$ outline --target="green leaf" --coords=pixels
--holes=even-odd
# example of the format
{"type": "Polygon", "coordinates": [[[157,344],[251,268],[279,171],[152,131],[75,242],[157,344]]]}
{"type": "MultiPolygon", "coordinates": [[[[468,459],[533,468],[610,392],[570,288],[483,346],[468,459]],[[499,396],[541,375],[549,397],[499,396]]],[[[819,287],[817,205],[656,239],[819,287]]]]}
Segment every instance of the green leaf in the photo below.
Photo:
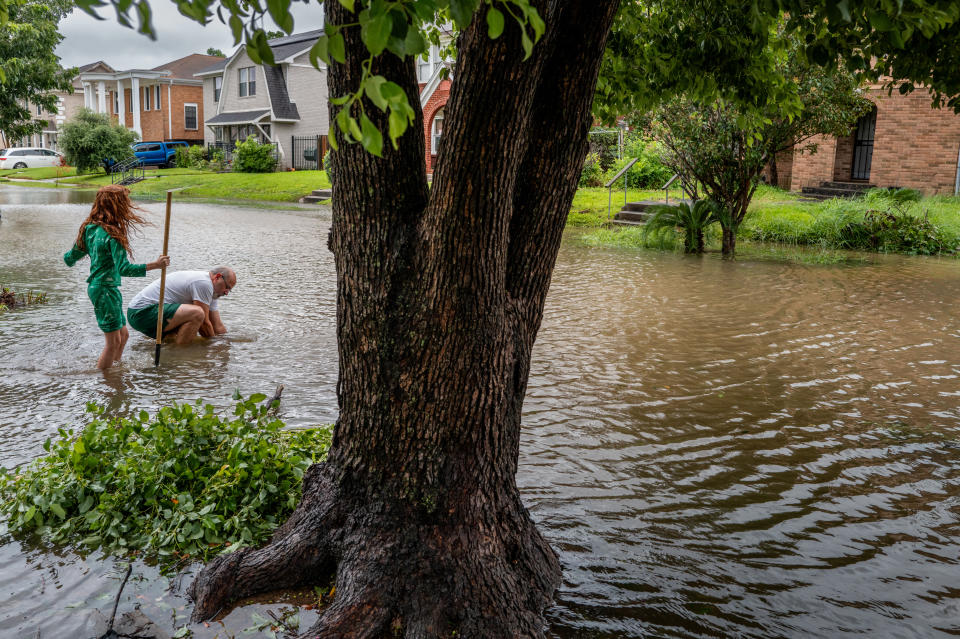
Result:
{"type": "Polygon", "coordinates": [[[408,126],[408,120],[398,110],[394,109],[390,112],[388,123],[388,132],[394,149],[398,148],[397,140],[406,130],[408,126]]]}
{"type": "Polygon", "coordinates": [[[383,76],[375,75],[367,78],[364,85],[364,90],[365,94],[370,101],[382,111],[387,111],[388,101],[382,94],[382,87],[387,80],[383,76]]]}
{"type": "Polygon", "coordinates": [[[256,393],[250,396],[249,401],[255,403],[259,403],[263,401],[267,398],[265,394],[261,393],[256,393]]]}
{"type": "Polygon", "coordinates": [[[533,43],[527,34],[526,31],[522,31],[521,36],[521,41],[524,52],[524,60],[528,59],[532,53],[533,43]]]}
{"type": "Polygon", "coordinates": [[[60,504],[56,503],[50,504],[50,510],[61,519],[66,518],[66,513],[60,504]]]}
{"type": "Polygon", "coordinates": [[[232,399],[236,401],[242,399],[242,396],[239,389],[240,388],[236,388],[232,396],[232,399]]]}
{"type": "Polygon", "coordinates": [[[338,31],[329,37],[328,49],[331,57],[336,61],[340,63],[345,63],[345,44],[343,35],[338,31]]]}
{"type": "Polygon", "coordinates": [[[37,510],[35,506],[30,506],[24,514],[22,520],[24,524],[28,524],[33,519],[36,514],[37,510]]]}
{"type": "Polygon", "coordinates": [[[380,55],[386,47],[388,39],[390,35],[392,26],[392,21],[388,14],[383,14],[375,15],[362,25],[361,30],[361,38],[364,43],[371,54],[375,56],[380,55]]]}
{"type": "Polygon", "coordinates": [[[339,0],[339,3],[345,8],[352,13],[354,13],[354,0],[339,0]]]}
{"type": "Polygon", "coordinates": [[[404,49],[407,55],[414,56],[419,55],[428,50],[428,46],[423,36],[417,28],[408,28],[404,42],[404,49]]]}
{"type": "Polygon", "coordinates": [[[291,0],[267,0],[267,7],[271,17],[274,21],[284,32],[288,34],[292,32],[294,25],[294,20],[290,12],[290,8],[291,0]]]}
{"type": "Polygon", "coordinates": [[[328,48],[328,37],[325,35],[318,37],[318,39],[311,48],[309,53],[311,64],[315,67],[319,68],[318,60],[322,60],[326,64],[330,64],[330,58],[328,48]]]}
{"type": "Polygon", "coordinates": [[[488,27],[488,36],[492,39],[496,39],[503,33],[505,20],[502,12],[492,6],[488,10],[486,16],[486,20],[488,27]]]}
{"type": "Polygon", "coordinates": [[[450,0],[450,12],[457,26],[462,29],[467,27],[470,23],[474,13],[479,7],[481,0],[450,0]]]}
{"type": "Polygon", "coordinates": [[[361,116],[361,143],[364,149],[370,153],[378,157],[382,157],[383,138],[380,132],[364,112],[361,116]]]}

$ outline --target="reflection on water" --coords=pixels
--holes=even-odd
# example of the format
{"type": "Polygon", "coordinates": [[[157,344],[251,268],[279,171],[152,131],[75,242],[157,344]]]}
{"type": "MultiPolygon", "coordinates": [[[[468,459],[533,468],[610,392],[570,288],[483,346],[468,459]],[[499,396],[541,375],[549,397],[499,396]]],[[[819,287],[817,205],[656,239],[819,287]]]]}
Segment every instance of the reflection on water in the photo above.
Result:
{"type": "MultiPolygon", "coordinates": [[[[518,479],[529,508],[561,556],[565,580],[548,615],[552,637],[846,636],[925,637],[960,633],[960,592],[954,582],[960,554],[960,383],[960,265],[952,261],[890,258],[855,267],[811,267],[584,248],[569,235],[562,248],[534,355],[518,479]]],[[[238,286],[221,305],[229,337],[186,348],[164,347],[161,366],[154,369],[152,341],[132,336],[123,366],[105,376],[92,370],[102,342],[85,294],[83,268],[67,269],[59,260],[87,209],[76,205],[19,206],[0,201],[0,283],[50,292],[49,304],[0,316],[0,462],[7,467],[37,457],[42,441],[61,425],[79,423],[85,401],[99,401],[119,413],[200,397],[226,407],[233,390],[268,393],[284,382],[283,418],[296,425],[330,422],[336,417],[335,281],[324,215],[175,204],[170,251],[177,269],[227,263],[238,269],[238,286]]],[[[0,636],[86,636],[91,610],[110,608],[118,583],[114,562],[50,554],[8,543],[0,548],[0,581],[8,598],[0,614],[0,636]]],[[[146,614],[172,631],[190,610],[183,593],[190,572],[170,581],[139,565],[121,603],[121,612],[140,602],[146,614]]],[[[150,228],[133,244],[139,260],[158,254],[160,229],[150,228]]],[[[235,610],[223,623],[233,632],[244,629],[260,607],[235,610]]],[[[122,287],[126,300],[145,282],[130,279],[122,287]]],[[[213,637],[219,630],[192,626],[197,637],[213,637]]],[[[155,221],[162,206],[147,205],[155,221]]]]}
{"type": "Polygon", "coordinates": [[[5,204],[16,205],[78,204],[89,204],[93,202],[95,190],[91,189],[78,190],[72,187],[60,186],[51,183],[50,188],[33,186],[17,186],[0,184],[0,207],[5,204]]]}

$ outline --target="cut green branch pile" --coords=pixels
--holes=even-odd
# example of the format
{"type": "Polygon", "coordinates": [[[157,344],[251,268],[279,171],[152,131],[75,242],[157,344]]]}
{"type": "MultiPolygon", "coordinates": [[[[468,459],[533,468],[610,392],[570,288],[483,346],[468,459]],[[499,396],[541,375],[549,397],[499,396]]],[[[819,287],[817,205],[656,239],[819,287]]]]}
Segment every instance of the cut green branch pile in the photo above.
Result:
{"type": "Polygon", "coordinates": [[[15,537],[37,534],[43,542],[80,545],[82,549],[97,549],[118,554],[142,553],[145,558],[167,564],[189,557],[201,560],[248,545],[262,544],[293,510],[300,497],[303,473],[311,464],[324,459],[331,439],[331,427],[285,431],[283,421],[269,418],[265,395],[257,394],[237,403],[233,419],[218,416],[212,406],[182,404],[163,407],[153,417],[145,411],[129,418],[106,418],[102,406],[87,405],[93,420],[78,433],[60,428],[60,439],[43,444],[50,454],[21,469],[0,471],[0,509],[15,537]]]}

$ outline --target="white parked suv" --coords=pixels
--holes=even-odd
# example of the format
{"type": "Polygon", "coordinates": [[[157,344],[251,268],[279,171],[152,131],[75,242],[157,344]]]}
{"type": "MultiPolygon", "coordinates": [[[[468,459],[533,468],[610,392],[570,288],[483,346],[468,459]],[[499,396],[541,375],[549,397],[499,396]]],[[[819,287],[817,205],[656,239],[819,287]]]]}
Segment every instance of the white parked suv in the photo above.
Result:
{"type": "Polygon", "coordinates": [[[17,169],[55,166],[61,166],[63,154],[48,149],[23,147],[25,148],[18,148],[0,149],[0,170],[7,169],[17,169]]]}

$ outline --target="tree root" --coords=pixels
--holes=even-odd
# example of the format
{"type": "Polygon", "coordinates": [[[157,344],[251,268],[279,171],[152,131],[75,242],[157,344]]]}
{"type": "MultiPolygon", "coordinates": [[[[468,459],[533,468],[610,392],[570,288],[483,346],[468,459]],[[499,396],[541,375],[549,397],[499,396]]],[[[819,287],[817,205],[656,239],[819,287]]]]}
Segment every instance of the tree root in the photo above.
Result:
{"type": "Polygon", "coordinates": [[[543,637],[544,627],[542,613],[559,583],[560,570],[556,555],[537,531],[516,493],[479,513],[432,513],[426,522],[409,504],[369,503],[369,498],[352,500],[338,494],[323,463],[311,468],[305,480],[304,496],[293,516],[280,528],[266,547],[256,550],[246,549],[216,559],[203,569],[190,588],[195,602],[194,620],[207,619],[232,602],[257,593],[323,583],[336,570],[336,598],[304,637],[351,638],[406,637],[410,638],[465,637],[543,637]]]}

